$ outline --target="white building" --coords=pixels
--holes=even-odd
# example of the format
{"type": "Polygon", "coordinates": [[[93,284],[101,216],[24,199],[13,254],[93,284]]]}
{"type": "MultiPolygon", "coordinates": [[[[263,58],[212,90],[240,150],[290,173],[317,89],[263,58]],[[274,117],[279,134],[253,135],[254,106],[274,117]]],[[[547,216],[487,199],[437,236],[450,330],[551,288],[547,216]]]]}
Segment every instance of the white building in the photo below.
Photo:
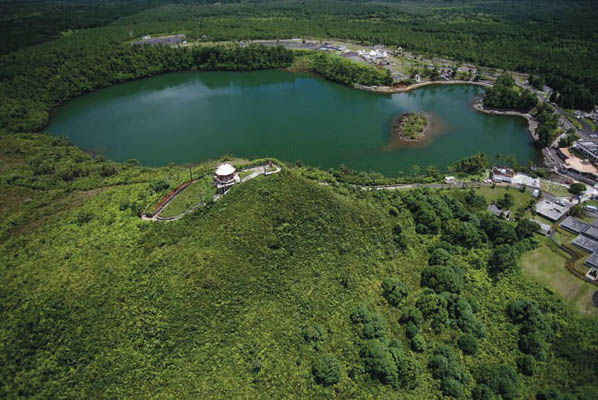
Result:
{"type": "Polygon", "coordinates": [[[240,182],[239,176],[235,168],[229,163],[225,163],[218,166],[215,172],[214,177],[214,182],[217,188],[218,194],[223,194],[233,185],[240,182]]]}
{"type": "Polygon", "coordinates": [[[367,62],[375,64],[388,64],[388,54],[386,50],[376,49],[372,49],[368,51],[360,50],[358,53],[360,57],[367,62]]]}

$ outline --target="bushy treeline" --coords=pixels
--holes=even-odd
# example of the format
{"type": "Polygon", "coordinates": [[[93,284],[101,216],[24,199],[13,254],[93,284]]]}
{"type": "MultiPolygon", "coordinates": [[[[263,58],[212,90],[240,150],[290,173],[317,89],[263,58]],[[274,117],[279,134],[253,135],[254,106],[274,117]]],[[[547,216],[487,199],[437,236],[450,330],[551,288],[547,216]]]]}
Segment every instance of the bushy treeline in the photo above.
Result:
{"type": "Polygon", "coordinates": [[[507,110],[516,110],[524,112],[528,112],[535,107],[538,101],[536,96],[526,89],[519,93],[518,89],[516,89],[514,81],[510,74],[501,74],[496,80],[492,88],[488,89],[485,94],[483,100],[484,106],[488,108],[507,110]]]}
{"type": "Polygon", "coordinates": [[[536,134],[538,138],[536,145],[541,148],[550,146],[557,136],[559,132],[558,123],[558,116],[554,111],[553,107],[545,103],[543,103],[538,105],[534,113],[533,112],[534,117],[538,123],[536,130],[536,134]]]}
{"type": "Polygon", "coordinates": [[[314,53],[312,63],[312,71],[332,81],[347,85],[358,84],[368,86],[390,86],[392,83],[392,79],[388,70],[378,70],[367,65],[358,63],[335,56],[330,56],[320,53],[314,53]]]}

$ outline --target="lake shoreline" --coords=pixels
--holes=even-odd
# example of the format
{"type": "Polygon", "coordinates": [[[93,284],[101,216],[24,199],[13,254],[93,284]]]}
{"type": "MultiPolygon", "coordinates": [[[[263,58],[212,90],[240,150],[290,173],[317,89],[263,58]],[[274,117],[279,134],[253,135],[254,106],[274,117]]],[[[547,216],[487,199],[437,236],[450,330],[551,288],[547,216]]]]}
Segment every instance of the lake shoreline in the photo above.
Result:
{"type": "Polygon", "coordinates": [[[478,100],[472,105],[473,109],[479,112],[490,115],[499,115],[514,116],[522,118],[526,120],[528,124],[528,130],[535,142],[539,140],[536,130],[538,126],[538,123],[532,115],[528,113],[522,113],[517,111],[505,110],[497,110],[493,109],[485,108],[481,100],[478,100]]]}
{"type": "Polygon", "coordinates": [[[405,93],[422,87],[438,85],[469,85],[480,86],[488,88],[492,88],[492,84],[488,82],[480,82],[456,80],[451,80],[447,81],[429,81],[417,83],[406,86],[370,86],[355,84],[352,86],[356,89],[386,94],[405,93]]]}
{"type": "MultiPolygon", "coordinates": [[[[375,86],[366,86],[357,84],[353,85],[355,89],[385,94],[406,93],[416,89],[428,86],[441,85],[470,85],[481,86],[487,88],[491,88],[492,84],[485,82],[479,82],[455,80],[448,81],[431,81],[418,83],[403,87],[375,86]]],[[[538,126],[538,123],[533,116],[528,113],[523,113],[511,110],[498,110],[485,108],[481,100],[474,102],[472,108],[476,111],[490,115],[497,115],[514,116],[524,118],[528,124],[528,130],[534,142],[539,140],[536,130],[538,126]]]]}

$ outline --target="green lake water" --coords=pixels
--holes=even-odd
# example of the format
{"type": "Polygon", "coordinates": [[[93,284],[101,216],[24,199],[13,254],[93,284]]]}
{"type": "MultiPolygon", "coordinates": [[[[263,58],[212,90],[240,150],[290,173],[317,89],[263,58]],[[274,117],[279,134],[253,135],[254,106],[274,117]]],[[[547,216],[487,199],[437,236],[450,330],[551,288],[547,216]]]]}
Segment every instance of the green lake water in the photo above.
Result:
{"type": "Polygon", "coordinates": [[[344,164],[352,169],[378,172],[392,176],[409,171],[414,163],[422,167],[432,164],[441,169],[458,160],[479,152],[492,156],[499,152],[505,155],[514,154],[520,163],[540,159],[534,147],[524,118],[486,115],[472,110],[471,105],[475,97],[484,93],[480,87],[468,85],[427,86],[407,93],[384,95],[351,89],[309,75],[280,71],[261,71],[257,72],[190,72],[174,73],[118,85],[76,98],[56,108],[46,130],[53,134],[67,136],[72,143],[86,150],[100,152],[117,162],[134,158],[146,165],[161,165],[199,161],[230,155],[248,158],[271,156],[286,161],[302,160],[304,164],[328,168],[344,164]],[[415,111],[431,113],[439,122],[439,130],[426,145],[388,149],[392,119],[398,114],[415,111]]]}

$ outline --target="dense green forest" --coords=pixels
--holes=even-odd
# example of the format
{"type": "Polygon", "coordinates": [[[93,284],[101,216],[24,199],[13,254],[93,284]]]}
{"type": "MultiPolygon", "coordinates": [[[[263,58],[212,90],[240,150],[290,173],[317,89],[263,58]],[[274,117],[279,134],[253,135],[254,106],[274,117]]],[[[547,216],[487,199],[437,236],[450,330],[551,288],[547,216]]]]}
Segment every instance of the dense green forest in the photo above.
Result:
{"type": "Polygon", "coordinates": [[[498,77],[493,86],[493,87],[486,92],[483,99],[484,106],[494,109],[505,109],[516,110],[524,112],[528,112],[536,106],[538,101],[535,95],[530,92],[529,90],[525,89],[520,93],[516,86],[512,77],[508,74],[503,74],[498,77]]]}
{"type": "MultiPolygon", "coordinates": [[[[6,136],[0,154],[0,206],[4,214],[0,224],[0,309],[0,398],[121,398],[125,397],[196,398],[313,398],[594,399],[598,394],[597,369],[598,319],[581,316],[552,293],[522,277],[518,257],[538,245],[537,226],[529,221],[506,222],[486,213],[486,199],[468,190],[369,192],[345,184],[324,186],[306,177],[313,173],[304,168],[284,166],[282,174],[259,178],[233,188],[224,198],[174,223],[144,222],[137,216],[189,175],[186,166],[145,168],[132,161],[120,165],[84,153],[64,140],[39,133],[6,136]]],[[[212,170],[215,163],[193,165],[194,175],[212,170]]]]}

